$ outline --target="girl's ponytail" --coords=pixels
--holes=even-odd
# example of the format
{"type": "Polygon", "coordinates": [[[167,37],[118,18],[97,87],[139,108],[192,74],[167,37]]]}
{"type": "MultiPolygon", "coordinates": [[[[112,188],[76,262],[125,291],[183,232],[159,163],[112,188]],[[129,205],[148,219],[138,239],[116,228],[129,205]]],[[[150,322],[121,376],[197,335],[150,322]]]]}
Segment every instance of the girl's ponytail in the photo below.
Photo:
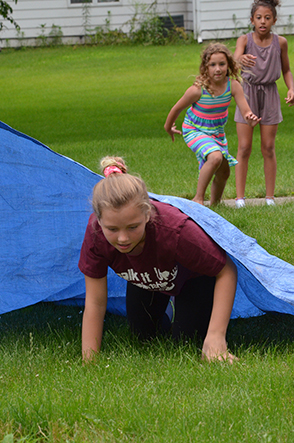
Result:
{"type": "Polygon", "coordinates": [[[117,209],[131,202],[133,202],[145,212],[147,213],[151,211],[151,205],[145,183],[141,178],[131,175],[127,173],[127,167],[123,159],[119,157],[115,157],[107,156],[102,159],[100,163],[102,171],[106,178],[96,184],[93,191],[92,203],[93,209],[99,220],[101,217],[104,209],[117,209]]]}

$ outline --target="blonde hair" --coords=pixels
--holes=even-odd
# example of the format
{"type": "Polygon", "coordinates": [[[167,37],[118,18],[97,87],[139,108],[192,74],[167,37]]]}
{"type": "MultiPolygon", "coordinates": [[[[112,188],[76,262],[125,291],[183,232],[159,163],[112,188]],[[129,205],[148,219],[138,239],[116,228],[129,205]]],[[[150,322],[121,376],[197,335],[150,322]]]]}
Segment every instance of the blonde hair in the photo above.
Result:
{"type": "Polygon", "coordinates": [[[238,61],[234,57],[230,50],[223,44],[219,43],[210,43],[203,52],[201,56],[201,63],[199,68],[200,74],[196,78],[193,84],[198,87],[206,89],[214,97],[214,93],[211,88],[210,79],[208,73],[208,66],[210,59],[213,54],[221,53],[225,55],[227,60],[228,66],[228,70],[227,74],[229,77],[241,82],[240,69],[240,65],[238,61]]]}
{"type": "Polygon", "coordinates": [[[100,163],[102,172],[109,167],[117,167],[121,172],[115,170],[102,180],[96,184],[93,190],[92,205],[93,209],[96,214],[98,219],[101,219],[103,210],[106,209],[118,209],[127,204],[133,202],[146,214],[151,211],[152,206],[150,202],[146,186],[143,180],[140,178],[127,173],[127,167],[123,159],[119,157],[115,157],[107,156],[102,159],[100,163]]]}
{"type": "Polygon", "coordinates": [[[123,159],[119,157],[115,157],[107,156],[103,158],[102,158],[100,162],[100,168],[102,173],[104,173],[104,171],[107,167],[111,166],[115,166],[119,168],[123,173],[126,173],[127,172],[127,168],[123,159]]]}

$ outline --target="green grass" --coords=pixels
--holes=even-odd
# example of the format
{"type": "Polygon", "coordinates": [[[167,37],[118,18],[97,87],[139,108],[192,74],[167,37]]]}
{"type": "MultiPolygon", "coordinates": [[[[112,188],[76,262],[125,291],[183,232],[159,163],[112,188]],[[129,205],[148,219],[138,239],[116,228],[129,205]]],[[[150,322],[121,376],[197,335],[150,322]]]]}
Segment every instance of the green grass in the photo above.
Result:
{"type": "MultiPolygon", "coordinates": [[[[201,343],[184,343],[177,345],[162,339],[143,345],[130,335],[125,318],[107,315],[102,350],[96,362],[83,366],[81,360],[81,308],[42,303],[35,306],[2,315],[0,319],[0,442],[123,442],[181,442],[186,443],[293,442],[294,434],[293,378],[294,364],[294,320],[292,316],[275,314],[231,321],[228,332],[229,347],[241,360],[235,364],[206,364],[201,361],[201,343]]],[[[131,172],[140,173],[153,192],[192,198],[197,182],[197,161],[179,136],[173,145],[162,127],[169,109],[191,83],[198,70],[201,45],[158,47],[67,47],[1,51],[0,75],[1,89],[1,120],[18,130],[36,138],[50,147],[96,171],[99,159],[106,154],[124,155],[131,172]]],[[[219,205],[215,210],[272,253],[294,265],[293,203],[271,208],[265,206],[247,207],[241,211],[219,205]]],[[[278,173],[276,195],[293,195],[293,110],[282,104],[284,121],[280,126],[277,139],[278,173]]],[[[247,190],[247,197],[264,196],[264,181],[258,131],[256,131],[254,149],[250,162],[247,190]]],[[[231,154],[236,155],[237,143],[232,103],[227,130],[231,154]]],[[[224,193],[226,198],[235,198],[234,170],[224,193]]],[[[288,37],[291,66],[294,67],[294,37],[288,37]]],[[[286,90],[281,79],[279,85],[282,101],[286,90]]]]}
{"type": "MultiPolygon", "coordinates": [[[[115,154],[124,156],[132,172],[140,173],[152,192],[182,196],[190,198],[195,195],[198,175],[198,165],[194,155],[186,146],[182,138],[178,136],[173,144],[163,128],[167,114],[174,103],[192,83],[199,66],[200,56],[203,46],[194,44],[159,47],[148,46],[128,47],[70,47],[29,49],[16,51],[4,50],[1,55],[0,83],[6,87],[1,90],[1,120],[15,128],[43,142],[54,150],[70,157],[97,172],[99,159],[106,154],[115,154]]],[[[284,120],[279,129],[277,139],[278,170],[276,196],[293,195],[294,172],[290,166],[294,161],[292,126],[294,109],[284,105],[285,87],[282,80],[279,82],[284,120]]],[[[263,167],[258,130],[256,128],[253,153],[251,157],[246,191],[247,197],[265,196],[263,167]]],[[[226,131],[232,156],[237,154],[237,135],[233,120],[235,104],[232,100],[226,131]]],[[[235,198],[234,167],[225,191],[225,198],[235,198]]],[[[294,38],[289,36],[289,53],[294,67],[294,38]]],[[[229,41],[228,45],[233,50],[235,41],[229,41]]],[[[180,128],[184,113],[177,121],[180,128]]]]}
{"type": "Polygon", "coordinates": [[[237,227],[247,235],[256,239],[259,244],[267,250],[270,254],[275,255],[284,260],[294,265],[294,204],[292,202],[279,205],[274,207],[258,206],[247,206],[241,211],[229,207],[224,205],[220,205],[214,210],[237,227]]]}
{"type": "Polygon", "coordinates": [[[14,432],[15,441],[38,442],[183,442],[258,442],[262,441],[291,442],[293,438],[293,372],[294,368],[293,329],[293,320],[291,316],[273,315],[252,319],[239,319],[231,322],[228,334],[229,345],[241,359],[236,365],[203,363],[200,358],[200,346],[190,343],[176,345],[169,341],[158,339],[151,343],[141,344],[130,335],[124,318],[108,315],[105,324],[105,333],[102,351],[95,363],[85,366],[81,365],[80,348],[80,335],[81,313],[80,308],[55,306],[51,304],[40,304],[23,310],[2,316],[0,334],[1,345],[0,376],[1,407],[0,412],[0,440],[14,432]]]}

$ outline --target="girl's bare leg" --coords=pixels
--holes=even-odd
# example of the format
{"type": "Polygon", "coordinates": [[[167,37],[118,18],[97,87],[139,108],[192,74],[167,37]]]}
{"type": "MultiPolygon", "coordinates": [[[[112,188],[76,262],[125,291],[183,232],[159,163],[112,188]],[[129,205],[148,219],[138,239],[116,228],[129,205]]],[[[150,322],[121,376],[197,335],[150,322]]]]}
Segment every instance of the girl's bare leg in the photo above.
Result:
{"type": "Polygon", "coordinates": [[[216,172],[215,175],[211,188],[211,197],[210,204],[213,205],[220,203],[223,192],[227,181],[230,175],[230,168],[227,160],[223,157],[222,163],[216,172]]]}
{"type": "Polygon", "coordinates": [[[248,164],[252,149],[252,145],[253,129],[249,125],[241,123],[236,123],[236,126],[238,138],[238,148],[237,159],[238,163],[235,167],[236,187],[237,199],[242,199],[245,195],[245,191],[246,181],[248,169],[248,164]]]}
{"type": "Polygon", "coordinates": [[[264,160],[264,172],[265,176],[266,196],[269,197],[273,197],[274,195],[276,176],[277,166],[275,150],[275,141],[278,125],[260,125],[261,137],[261,150],[264,160]]]}
{"type": "Polygon", "coordinates": [[[206,190],[213,176],[220,166],[223,160],[223,156],[220,151],[214,151],[207,156],[207,160],[202,167],[200,171],[199,176],[196,194],[192,200],[203,205],[204,203],[204,199],[206,190]]]}

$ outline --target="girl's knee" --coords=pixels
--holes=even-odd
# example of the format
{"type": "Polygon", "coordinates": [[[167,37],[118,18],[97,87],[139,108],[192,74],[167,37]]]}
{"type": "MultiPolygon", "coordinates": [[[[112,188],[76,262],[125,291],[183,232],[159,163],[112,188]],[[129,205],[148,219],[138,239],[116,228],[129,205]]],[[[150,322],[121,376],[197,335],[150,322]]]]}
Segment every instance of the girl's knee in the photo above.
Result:
{"type": "Polygon", "coordinates": [[[275,158],[275,146],[273,145],[262,145],[261,150],[263,157],[266,158],[272,159],[275,158]]]}
{"type": "Polygon", "coordinates": [[[238,158],[247,159],[249,159],[250,156],[252,151],[252,146],[250,145],[244,145],[240,144],[238,147],[238,152],[237,154],[238,158]]]}
{"type": "Polygon", "coordinates": [[[214,151],[208,155],[207,158],[207,162],[209,162],[213,167],[217,168],[221,165],[223,160],[223,156],[221,152],[219,151],[214,151]]]}

